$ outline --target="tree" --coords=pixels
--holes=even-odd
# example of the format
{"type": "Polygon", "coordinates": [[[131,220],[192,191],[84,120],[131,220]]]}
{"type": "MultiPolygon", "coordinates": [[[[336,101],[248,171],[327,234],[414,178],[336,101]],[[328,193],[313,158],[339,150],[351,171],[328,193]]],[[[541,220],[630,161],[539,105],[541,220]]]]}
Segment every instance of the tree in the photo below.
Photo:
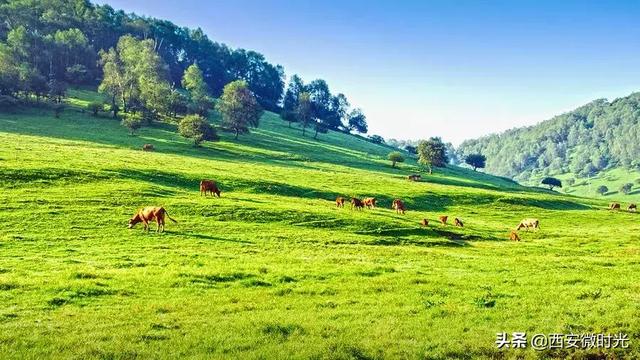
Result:
{"type": "Polygon", "coordinates": [[[323,133],[323,134],[328,132],[328,128],[326,124],[324,122],[317,120],[316,120],[314,124],[314,131],[315,129],[314,139],[318,139],[317,138],[318,133],[323,133]]]}
{"type": "Polygon", "coordinates": [[[191,64],[185,71],[182,80],[182,86],[189,92],[190,104],[197,114],[205,116],[210,108],[212,101],[208,94],[208,90],[207,85],[204,80],[203,74],[197,64],[191,64]]]}
{"type": "Polygon", "coordinates": [[[215,129],[211,125],[206,119],[199,115],[187,115],[179,122],[178,130],[181,136],[194,140],[194,146],[199,146],[204,141],[214,141],[218,139],[215,129]]]}
{"type": "Polygon", "coordinates": [[[348,117],[348,129],[351,131],[357,131],[358,133],[365,134],[367,133],[368,129],[366,118],[361,109],[357,108],[352,110],[348,117]]]}
{"type": "Polygon", "coordinates": [[[296,111],[298,104],[300,94],[304,92],[305,86],[303,80],[297,75],[293,75],[290,80],[285,93],[283,101],[283,110],[286,112],[292,113],[296,111]]]}
{"type": "Polygon", "coordinates": [[[486,162],[486,157],[483,155],[478,153],[476,154],[471,154],[466,156],[465,159],[465,163],[473,167],[473,169],[475,172],[477,168],[485,168],[486,162]]]}
{"type": "Polygon", "coordinates": [[[217,110],[222,114],[222,125],[234,131],[236,140],[240,133],[249,133],[249,127],[258,127],[260,118],[263,112],[262,108],[258,103],[255,97],[249,89],[246,82],[241,80],[237,80],[230,83],[225,86],[221,97],[216,106],[217,110]]]}
{"type": "Polygon", "coordinates": [[[385,142],[384,138],[382,136],[378,135],[370,135],[369,137],[370,141],[376,144],[384,144],[385,142]]]}
{"type": "Polygon", "coordinates": [[[390,152],[388,155],[388,160],[392,162],[392,167],[396,167],[396,163],[401,163],[405,161],[405,159],[401,153],[397,151],[393,151],[395,152],[390,152]]]}
{"type": "Polygon", "coordinates": [[[314,119],[314,112],[313,105],[311,101],[310,93],[305,92],[300,94],[298,101],[298,105],[296,109],[296,116],[302,127],[302,134],[304,137],[306,128],[314,119]]]}
{"type": "Polygon", "coordinates": [[[544,185],[550,186],[548,187],[550,188],[548,189],[553,190],[554,187],[562,187],[562,183],[559,179],[551,177],[546,177],[540,182],[544,185]]]}
{"type": "Polygon", "coordinates": [[[109,94],[112,98],[113,105],[118,97],[123,109],[127,113],[130,104],[141,104],[145,109],[158,113],[168,113],[170,108],[171,88],[165,78],[166,66],[154,49],[155,44],[151,39],[139,40],[130,35],[125,35],[120,38],[116,47],[106,52],[101,52],[101,63],[103,67],[103,79],[99,87],[99,91],[109,94]]]}
{"type": "Polygon", "coordinates": [[[432,173],[433,167],[445,167],[447,163],[446,149],[445,145],[439,137],[433,137],[428,140],[424,140],[419,142],[418,147],[419,163],[428,167],[430,175],[432,173]]]}
{"type": "Polygon", "coordinates": [[[417,148],[415,146],[411,145],[405,145],[404,148],[408,153],[412,154],[417,155],[417,148]]]}
{"type": "Polygon", "coordinates": [[[597,193],[601,195],[605,195],[609,190],[607,186],[603,185],[600,185],[596,190],[597,193]]]}
{"type": "Polygon", "coordinates": [[[620,192],[626,195],[630,193],[633,187],[633,184],[631,183],[624,183],[620,188],[620,192]]]}
{"type": "Polygon", "coordinates": [[[125,127],[129,130],[129,134],[132,136],[136,134],[134,133],[143,126],[143,120],[141,115],[139,114],[125,114],[125,115],[121,121],[121,125],[125,127]]]}

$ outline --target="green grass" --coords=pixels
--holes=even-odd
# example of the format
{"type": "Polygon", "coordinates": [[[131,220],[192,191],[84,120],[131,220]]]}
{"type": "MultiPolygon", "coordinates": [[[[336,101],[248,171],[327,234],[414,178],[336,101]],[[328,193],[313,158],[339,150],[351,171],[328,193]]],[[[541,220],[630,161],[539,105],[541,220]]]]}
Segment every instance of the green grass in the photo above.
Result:
{"type": "Polygon", "coordinates": [[[522,187],[510,181],[454,167],[441,170],[417,183],[405,181],[406,175],[420,170],[412,160],[393,170],[385,159],[390,149],[332,131],[316,141],[267,112],[259,129],[237,141],[224,132],[221,141],[196,148],[175,134],[175,126],[163,124],[141,130],[134,138],[114,119],[91,117],[70,107],[57,120],[46,109],[0,115],[0,299],[0,355],[11,358],[131,359],[136,358],[423,358],[584,357],[585,352],[498,351],[494,343],[496,332],[554,333],[625,332],[632,338],[630,353],[609,351],[608,355],[638,357],[640,286],[640,226],[636,214],[604,211],[604,202],[522,187]],[[178,223],[167,223],[165,234],[144,233],[141,228],[126,229],[127,219],[144,205],[163,205],[178,223]],[[333,200],[338,196],[376,196],[381,206],[374,210],[336,209],[333,200]],[[508,242],[508,232],[524,217],[539,217],[542,231],[522,234],[523,242],[508,242]],[[220,198],[200,197],[197,182],[205,177],[217,180],[223,192],[220,198]],[[446,215],[463,219],[465,228],[436,225],[437,216],[446,215]],[[396,196],[408,203],[407,215],[397,215],[389,207],[396,196]],[[156,153],[141,152],[143,143],[155,144],[156,153]],[[433,223],[424,229],[418,223],[426,217],[433,223]]]}

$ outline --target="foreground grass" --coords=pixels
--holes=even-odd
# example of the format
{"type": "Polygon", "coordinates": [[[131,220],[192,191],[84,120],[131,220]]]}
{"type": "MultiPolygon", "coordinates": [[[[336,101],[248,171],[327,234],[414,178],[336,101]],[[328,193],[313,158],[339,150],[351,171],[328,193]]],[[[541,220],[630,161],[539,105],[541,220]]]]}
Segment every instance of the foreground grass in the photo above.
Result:
{"type": "Polygon", "coordinates": [[[198,149],[176,135],[170,124],[145,129],[133,138],[115,121],[67,110],[60,120],[43,111],[0,115],[0,219],[0,353],[15,358],[231,358],[421,358],[582,357],[588,354],[568,352],[498,351],[494,343],[496,332],[557,333],[626,332],[632,339],[629,351],[598,355],[638,357],[640,253],[638,216],[627,212],[608,213],[600,202],[524,188],[505,180],[452,167],[416,183],[406,182],[404,175],[418,170],[412,162],[393,170],[384,159],[389,149],[337,133],[322,135],[320,142],[304,137],[271,114],[265,115],[260,130],[233,143],[225,133],[221,141],[198,149]],[[164,205],[179,224],[168,223],[164,235],[126,229],[126,222],[139,206],[164,205]],[[377,196],[382,207],[361,212],[334,208],[335,196],[377,196]],[[524,234],[520,244],[506,241],[509,232],[523,217],[540,217],[543,230],[524,234]],[[197,186],[201,178],[216,178],[223,191],[221,199],[200,197],[197,186]],[[445,214],[463,219],[464,229],[435,225],[435,218],[445,214]],[[388,209],[394,197],[405,199],[410,211],[403,217],[388,209]],[[156,153],[142,153],[141,144],[154,143],[156,153]],[[423,217],[431,220],[429,229],[417,225],[423,217]]]}

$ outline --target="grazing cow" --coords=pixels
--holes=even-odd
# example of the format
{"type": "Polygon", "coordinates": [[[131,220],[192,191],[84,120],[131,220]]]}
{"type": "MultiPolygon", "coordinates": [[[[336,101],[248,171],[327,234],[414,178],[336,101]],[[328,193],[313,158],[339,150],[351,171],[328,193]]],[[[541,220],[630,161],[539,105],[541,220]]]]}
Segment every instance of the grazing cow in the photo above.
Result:
{"type": "Polygon", "coordinates": [[[455,226],[464,227],[464,226],[461,220],[457,218],[454,218],[454,222],[455,226]]]}
{"type": "Polygon", "coordinates": [[[366,207],[371,209],[375,208],[376,203],[376,199],[374,198],[365,198],[363,201],[363,202],[366,207]]]}
{"type": "Polygon", "coordinates": [[[421,225],[425,226],[428,226],[429,222],[428,219],[424,218],[423,220],[422,218],[421,225]]]}
{"type": "Polygon", "coordinates": [[[215,193],[215,196],[220,197],[221,192],[217,186],[216,182],[211,180],[202,180],[200,183],[200,192],[202,197],[203,193],[205,197],[209,191],[212,196],[214,196],[215,193]]]}
{"type": "Polygon", "coordinates": [[[518,235],[516,231],[511,231],[510,234],[510,240],[515,241],[520,241],[520,237],[518,235]]]}
{"type": "Polygon", "coordinates": [[[447,225],[448,216],[439,216],[439,220],[442,224],[443,225],[447,225]]]}
{"type": "Polygon", "coordinates": [[[153,144],[144,144],[142,148],[143,151],[151,152],[155,150],[153,144]]]}
{"type": "Polygon", "coordinates": [[[344,207],[344,203],[345,201],[344,197],[337,197],[336,200],[336,206],[339,207],[344,207]]]}
{"type": "Polygon", "coordinates": [[[628,207],[628,211],[632,211],[635,212],[637,211],[637,207],[636,204],[630,204],[628,207]]]}
{"type": "Polygon", "coordinates": [[[406,214],[405,213],[406,208],[403,202],[399,199],[394,199],[392,203],[392,208],[396,210],[396,213],[406,214]]]}
{"type": "Polygon", "coordinates": [[[364,203],[359,199],[354,197],[351,200],[351,207],[353,210],[354,206],[357,210],[361,210],[364,206],[364,203]]]}
{"type": "Polygon", "coordinates": [[[128,228],[132,228],[138,223],[142,222],[144,225],[144,230],[148,232],[149,230],[149,222],[155,220],[157,223],[157,227],[156,232],[164,232],[165,222],[165,216],[175,223],[177,223],[177,221],[171,218],[167,212],[163,207],[145,207],[137,212],[128,222],[128,228]]]}
{"type": "Polygon", "coordinates": [[[516,230],[520,230],[524,227],[527,231],[531,228],[535,230],[539,230],[539,221],[540,220],[531,218],[529,219],[525,219],[520,222],[516,229],[516,230]]]}
{"type": "Polygon", "coordinates": [[[609,205],[609,210],[620,210],[620,205],[621,204],[617,203],[614,202],[609,205]]]}
{"type": "Polygon", "coordinates": [[[412,174],[407,176],[408,180],[413,181],[420,181],[421,179],[421,175],[417,174],[412,174]]]}

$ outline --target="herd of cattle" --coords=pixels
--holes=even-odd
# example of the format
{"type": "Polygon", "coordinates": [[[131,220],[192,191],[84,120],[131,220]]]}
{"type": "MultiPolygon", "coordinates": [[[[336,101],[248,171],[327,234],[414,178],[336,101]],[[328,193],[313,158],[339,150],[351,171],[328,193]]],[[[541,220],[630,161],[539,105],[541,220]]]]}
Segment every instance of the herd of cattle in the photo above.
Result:
{"type": "MultiPolygon", "coordinates": [[[[155,221],[157,224],[156,232],[164,232],[165,216],[175,223],[176,221],[169,216],[166,210],[162,207],[146,207],[141,209],[129,220],[128,227],[131,228],[139,223],[143,223],[145,231],[149,231],[149,222],[155,221]]],[[[540,230],[540,220],[533,218],[521,220],[515,230],[510,232],[509,236],[510,240],[517,241],[521,241],[517,231],[524,229],[527,231],[530,229],[535,230],[540,230]]],[[[377,206],[376,198],[370,197],[362,199],[352,197],[350,202],[352,210],[373,209],[377,206]]],[[[214,180],[202,180],[200,183],[200,194],[205,196],[209,195],[220,197],[221,192],[214,180]]],[[[406,206],[404,202],[400,199],[396,198],[392,202],[391,208],[395,210],[397,214],[405,214],[406,206]]],[[[339,208],[344,208],[345,198],[341,196],[336,198],[335,205],[339,208]]],[[[447,225],[449,217],[446,215],[442,215],[437,218],[442,225],[447,225]]],[[[621,210],[621,204],[614,202],[609,205],[608,209],[613,210],[621,210]]],[[[463,221],[456,217],[454,219],[454,225],[460,227],[464,227],[463,221]]],[[[408,176],[408,180],[415,181],[420,180],[420,175],[413,174],[408,176]]],[[[637,211],[637,205],[632,203],[626,209],[633,212],[637,211]]],[[[419,224],[425,227],[429,225],[429,219],[423,218],[419,224]]]]}

